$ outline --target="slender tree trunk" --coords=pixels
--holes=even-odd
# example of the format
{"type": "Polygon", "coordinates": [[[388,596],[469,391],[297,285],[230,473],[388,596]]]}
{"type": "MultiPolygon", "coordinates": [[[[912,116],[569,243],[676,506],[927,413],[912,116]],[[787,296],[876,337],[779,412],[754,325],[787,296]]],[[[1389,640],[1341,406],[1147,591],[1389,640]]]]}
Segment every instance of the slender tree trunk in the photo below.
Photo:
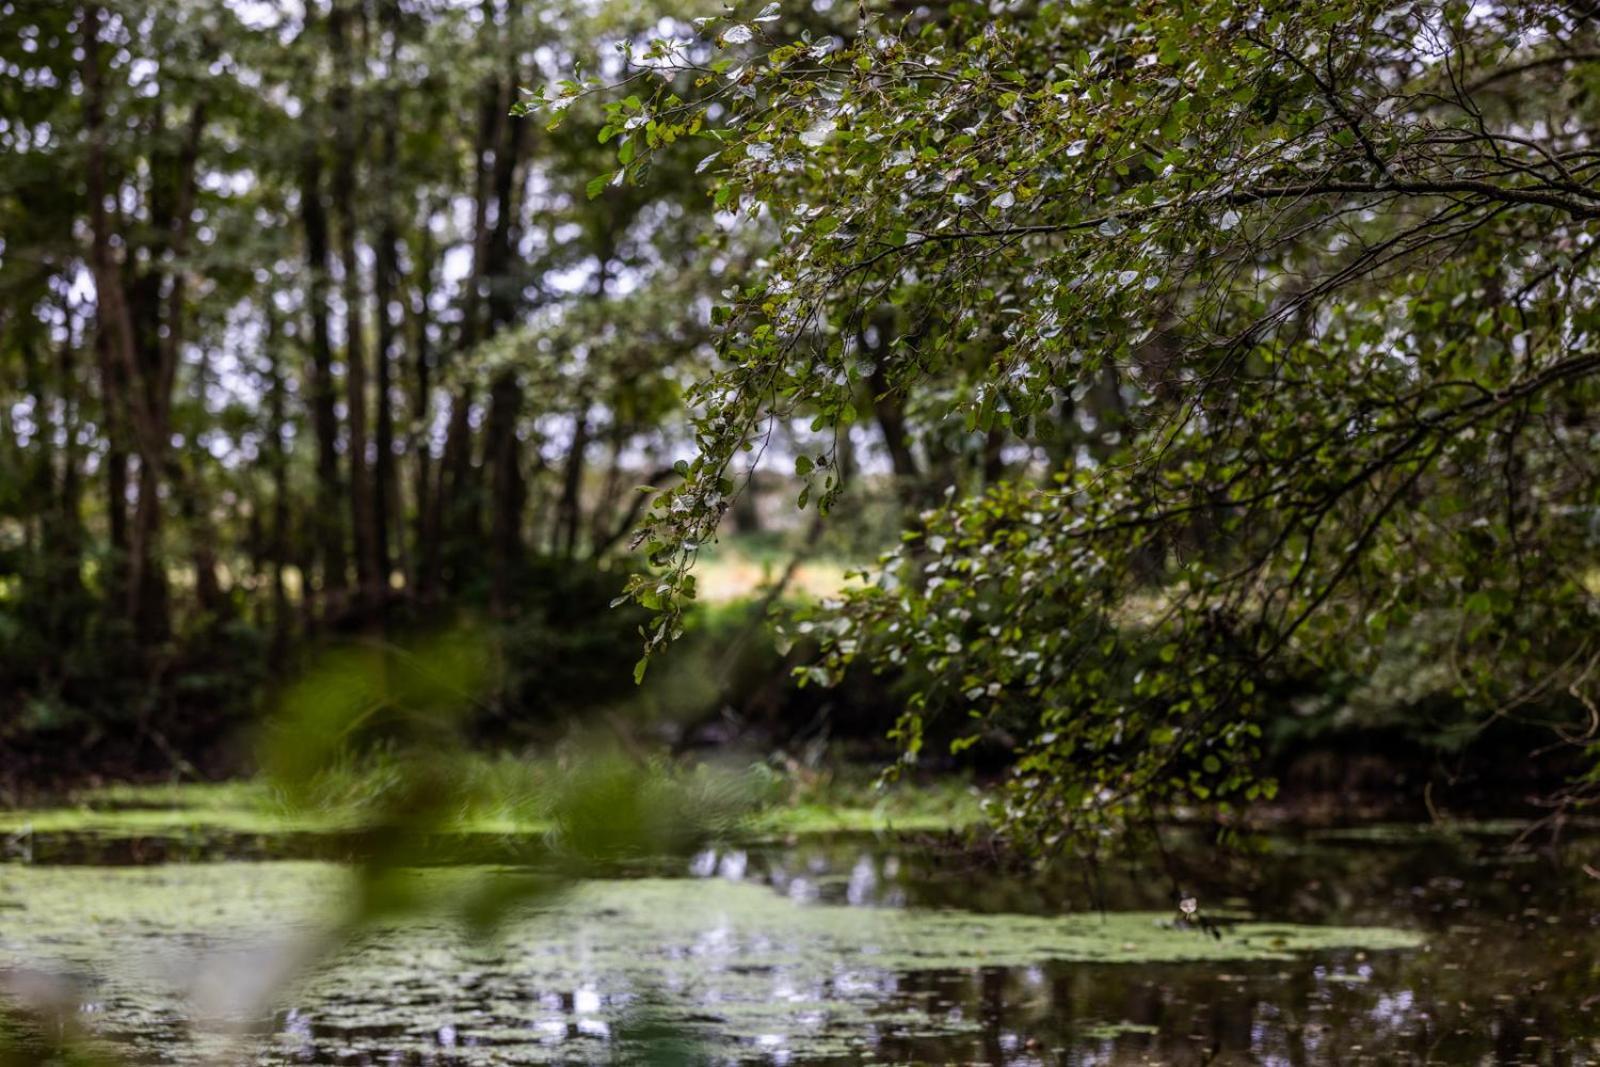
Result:
{"type": "Polygon", "coordinates": [[[391,315],[398,272],[397,251],[398,239],[392,217],[380,227],[374,277],[374,303],[377,314],[376,409],[375,454],[373,490],[375,553],[380,575],[385,585],[393,567],[390,535],[395,526],[397,490],[393,396],[393,369],[395,365],[398,331],[391,315]]]}
{"type": "Polygon", "coordinates": [[[355,73],[347,21],[351,10],[343,0],[335,0],[328,21],[335,80],[332,103],[337,125],[337,147],[332,181],[334,206],[339,218],[339,248],[343,274],[347,416],[349,429],[350,503],[355,540],[357,581],[363,614],[375,610],[386,593],[387,582],[380,561],[373,487],[368,461],[368,372],[361,321],[361,293],[355,187],[359,147],[354,99],[355,73]]]}
{"type": "MultiPolygon", "coordinates": [[[[512,590],[523,552],[522,521],[527,495],[517,428],[523,405],[523,391],[515,372],[505,371],[491,385],[489,418],[485,429],[484,466],[489,476],[491,610],[503,615],[507,609],[506,596],[512,590]]],[[[512,322],[520,299],[519,287],[512,270],[512,253],[521,208],[517,198],[528,126],[524,121],[502,119],[498,125],[501,134],[495,153],[492,184],[496,215],[485,251],[488,313],[486,336],[493,336],[512,322]]],[[[517,56],[516,0],[508,0],[503,38],[506,50],[505,70],[495,111],[503,116],[510,111],[512,91],[521,79],[517,56]]]]}
{"type": "Polygon", "coordinates": [[[438,531],[430,526],[433,515],[431,422],[432,418],[432,373],[430,340],[431,302],[436,254],[426,221],[413,247],[414,255],[409,319],[413,361],[412,419],[414,427],[411,450],[415,460],[414,489],[414,521],[412,565],[408,570],[408,584],[419,597],[426,599],[432,594],[428,561],[431,550],[430,540],[438,531]]]}
{"type": "MultiPolygon", "coordinates": [[[[561,495],[557,502],[553,550],[569,558],[575,557],[582,520],[582,483],[590,434],[588,385],[585,380],[577,387],[577,401],[574,407],[574,430],[563,472],[561,495]]],[[[615,234],[608,229],[603,235],[597,255],[598,263],[593,300],[605,301],[611,279],[611,267],[615,249],[615,234]]]]}
{"type": "Polygon", "coordinates": [[[108,511],[112,545],[121,558],[121,595],[128,601],[134,596],[130,561],[131,535],[127,520],[128,452],[117,440],[126,434],[131,388],[129,373],[135,362],[133,330],[122,287],[121,269],[112,247],[111,223],[104,205],[109,192],[104,143],[104,108],[98,36],[103,15],[97,6],[89,6],[83,16],[84,57],[83,61],[84,119],[87,142],[85,173],[92,238],[90,263],[96,286],[96,343],[101,365],[101,401],[112,444],[107,464],[108,511]]]}
{"type": "Polygon", "coordinates": [[[424,589],[429,595],[441,585],[448,556],[451,563],[455,561],[455,549],[465,540],[475,540],[478,528],[477,493],[472,461],[471,414],[474,403],[474,392],[470,386],[463,386],[452,397],[445,442],[438,473],[438,487],[431,502],[427,551],[423,559],[424,589]]]}
{"type": "Polygon", "coordinates": [[[562,492],[557,504],[556,544],[552,546],[557,553],[569,559],[575,556],[582,519],[582,484],[590,432],[588,400],[581,395],[575,410],[573,435],[563,469],[562,492]]]}
{"type": "Polygon", "coordinates": [[[397,125],[403,114],[398,88],[400,16],[398,0],[383,0],[382,24],[387,35],[386,75],[388,79],[377,168],[380,216],[375,254],[374,305],[377,335],[374,494],[376,554],[384,587],[393,569],[391,531],[404,543],[395,519],[398,512],[398,486],[396,470],[395,429],[392,388],[403,323],[396,323],[396,303],[399,284],[399,238],[396,211],[397,125]]]}
{"type": "Polygon", "coordinates": [[[168,633],[164,575],[160,573],[159,542],[161,523],[159,480],[167,449],[163,413],[150,379],[151,360],[142,357],[140,338],[124,287],[125,281],[114,245],[113,227],[105,205],[111,189],[106,158],[104,121],[105,111],[99,41],[102,13],[98,6],[86,7],[82,21],[83,50],[84,118],[87,146],[85,169],[91,236],[90,266],[96,285],[97,329],[102,333],[106,368],[113,372],[103,376],[102,394],[108,406],[126,411],[138,458],[138,498],[131,526],[127,532],[128,568],[125,586],[125,613],[140,641],[156,642],[168,633]]]}
{"type": "Polygon", "coordinates": [[[159,467],[141,455],[137,469],[137,495],[130,535],[130,561],[128,615],[141,642],[154,643],[169,635],[167,592],[159,550],[163,519],[160,498],[159,467]]]}
{"type": "MultiPolygon", "coordinates": [[[[470,349],[482,339],[482,309],[488,265],[490,239],[489,210],[494,188],[494,175],[503,126],[511,120],[502,106],[505,97],[498,79],[491,76],[485,80],[481,90],[479,124],[474,146],[474,202],[472,271],[464,295],[461,342],[463,349],[470,349]]],[[[484,3],[486,18],[492,20],[491,4],[484,3]]]]}
{"type": "MultiPolygon", "coordinates": [[[[227,613],[217,572],[217,543],[198,468],[209,456],[191,440],[186,442],[195,465],[192,477],[170,448],[172,399],[185,338],[188,271],[185,262],[197,189],[200,146],[206,123],[205,105],[197,103],[191,108],[186,133],[172,165],[170,191],[154,184],[150,194],[150,218],[161,226],[174,265],[165,278],[152,274],[149,307],[159,325],[148,332],[154,335],[146,361],[146,389],[156,422],[153,434],[158,450],[151,465],[156,482],[151,498],[151,554],[158,562],[147,573],[155,584],[146,598],[152,612],[141,625],[157,635],[170,632],[170,608],[164,564],[159,561],[161,516],[160,480],[164,480],[184,511],[196,577],[195,588],[202,615],[214,621],[227,613]]],[[[203,409],[208,365],[203,351],[198,372],[198,390],[203,409]]],[[[152,171],[162,165],[152,159],[152,171]]]]}
{"type": "Polygon", "coordinates": [[[105,587],[108,596],[113,602],[124,603],[127,597],[129,532],[128,511],[129,469],[128,432],[125,415],[127,404],[124,398],[126,383],[119,364],[109,355],[109,346],[112,342],[109,332],[97,323],[93,343],[97,362],[100,417],[105,429],[104,486],[110,556],[105,587]]]}
{"type": "MultiPolygon", "coordinates": [[[[201,614],[212,626],[228,616],[228,606],[224,598],[218,573],[217,536],[213,526],[204,474],[201,466],[209,457],[203,449],[191,447],[192,467],[186,472],[174,461],[169,479],[170,484],[179,488],[178,497],[179,511],[187,530],[196,597],[201,614]]],[[[209,372],[209,355],[202,349],[196,372],[196,400],[201,411],[205,414],[205,397],[209,372]]]]}
{"type": "Polygon", "coordinates": [[[302,634],[314,633],[318,623],[316,600],[310,588],[311,576],[316,568],[315,539],[306,520],[302,516],[294,540],[296,552],[294,560],[299,579],[300,601],[299,605],[300,629],[302,634]]]}
{"type": "MultiPolygon", "coordinates": [[[[470,416],[475,400],[471,385],[461,385],[451,397],[444,449],[426,523],[427,534],[422,554],[422,589],[430,596],[441,580],[449,548],[478,537],[479,525],[476,481],[473,468],[470,416]]],[[[460,352],[470,352],[483,338],[483,305],[489,238],[488,211],[493,188],[493,170],[501,125],[509,119],[499,105],[503,97],[497,80],[490,77],[483,85],[474,155],[473,267],[463,290],[462,323],[457,345],[460,352]]],[[[486,2],[483,6],[486,18],[492,21],[492,6],[486,2]]]]}
{"type": "MultiPolygon", "coordinates": [[[[313,140],[307,139],[302,160],[300,198],[301,220],[305,238],[308,271],[307,292],[310,337],[309,402],[312,427],[317,449],[316,469],[317,479],[314,530],[320,566],[322,591],[330,599],[341,599],[347,587],[347,555],[340,516],[343,504],[338,457],[338,425],[329,314],[329,247],[328,222],[322,195],[322,164],[319,148],[313,140]]],[[[309,589],[304,594],[314,601],[309,589]]]]}
{"type": "MultiPolygon", "coordinates": [[[[609,524],[617,510],[624,491],[622,461],[626,436],[624,427],[613,410],[611,423],[607,437],[607,459],[604,479],[590,516],[588,538],[591,547],[600,545],[609,533],[609,524]]],[[[736,518],[742,531],[743,523],[736,518]]],[[[737,499],[734,507],[737,512],[738,504],[737,499]]]]}
{"type": "MultiPolygon", "coordinates": [[[[492,190],[496,212],[485,250],[488,314],[487,336],[495,335],[512,321],[520,301],[519,284],[511,272],[512,252],[519,229],[520,206],[517,195],[521,182],[523,160],[527,147],[528,121],[520,119],[502,119],[498,125],[501,135],[496,147],[492,179],[492,190]]],[[[515,44],[508,42],[507,70],[499,88],[496,110],[502,114],[508,113],[513,103],[512,90],[523,79],[516,60],[515,44]]],[[[515,32],[508,26],[507,35],[515,32]]]]}
{"type": "Polygon", "coordinates": [[[997,424],[985,434],[982,457],[984,485],[994,485],[1004,478],[1006,468],[1004,457],[1004,447],[1006,440],[1006,431],[997,424]]]}
{"type": "MultiPolygon", "coordinates": [[[[169,462],[170,439],[164,428],[151,379],[160,374],[160,278],[153,270],[130,277],[126,291],[134,337],[133,365],[127,376],[131,419],[138,463],[133,478],[136,492],[130,528],[127,614],[139,640],[154,644],[168,636],[168,591],[161,545],[164,520],[161,492],[162,475],[169,462]]],[[[163,221],[156,218],[159,209],[153,198],[150,207],[154,229],[160,229],[163,221]]]]}
{"type": "MultiPolygon", "coordinates": [[[[19,438],[4,434],[11,454],[1,461],[23,474],[23,515],[36,518],[22,523],[25,545],[36,561],[37,596],[29,599],[39,612],[46,647],[64,654],[80,631],[81,545],[77,508],[76,448],[74,442],[71,365],[75,341],[70,329],[53,351],[43,331],[17,345],[22,362],[24,390],[31,396],[36,429],[25,448],[19,438]]],[[[40,669],[54,675],[59,669],[60,654],[52,654],[40,669]]]]}
{"type": "Polygon", "coordinates": [[[18,346],[22,371],[21,388],[31,399],[34,419],[39,427],[25,446],[20,437],[14,437],[14,468],[20,472],[25,528],[37,521],[43,552],[48,556],[53,550],[47,527],[54,512],[55,491],[54,428],[51,424],[52,396],[46,380],[45,340],[42,336],[24,341],[18,346]]]}
{"type": "Polygon", "coordinates": [[[267,460],[271,474],[273,490],[270,527],[267,536],[272,588],[271,638],[269,648],[270,662],[280,668],[286,661],[293,624],[285,574],[288,563],[289,510],[288,459],[285,440],[286,412],[285,384],[276,318],[268,304],[269,323],[267,332],[268,410],[267,460]]]}
{"type": "Polygon", "coordinates": [[[513,590],[515,569],[519,561],[521,546],[520,522],[525,502],[525,485],[520,472],[515,424],[521,404],[521,391],[511,378],[497,380],[491,391],[487,447],[492,450],[485,457],[485,464],[492,473],[490,488],[492,499],[490,552],[491,578],[490,588],[491,612],[504,616],[509,608],[508,594],[513,590]]]}
{"type": "Polygon", "coordinates": [[[79,386],[77,374],[78,341],[70,331],[59,347],[56,368],[60,405],[61,468],[57,504],[56,536],[66,565],[64,593],[75,594],[81,586],[84,533],[81,510],[83,457],[79,434],[80,429],[79,386]]]}

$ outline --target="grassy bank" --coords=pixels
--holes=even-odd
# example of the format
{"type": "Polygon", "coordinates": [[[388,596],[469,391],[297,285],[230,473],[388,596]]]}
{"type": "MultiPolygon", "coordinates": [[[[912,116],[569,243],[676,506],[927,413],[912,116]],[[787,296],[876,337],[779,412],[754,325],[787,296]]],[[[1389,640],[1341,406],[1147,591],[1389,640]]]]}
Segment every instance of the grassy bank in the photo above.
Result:
{"type": "MultiPolygon", "coordinates": [[[[326,775],[302,787],[286,788],[261,778],[214,783],[121,784],[78,791],[51,805],[0,810],[0,832],[13,835],[30,833],[77,833],[115,835],[329,833],[357,831],[386,820],[411,786],[406,767],[390,761],[374,761],[326,775]]],[[[656,786],[677,788],[698,797],[703,810],[715,810],[714,829],[729,836],[775,836],[853,832],[942,832],[972,826],[982,821],[982,791],[959,778],[877,789],[864,769],[803,781],[760,767],[731,770],[701,767],[686,771],[651,768],[641,772],[656,786]]],[[[558,829],[576,777],[579,789],[590,769],[501,757],[467,757],[454,761],[444,773],[456,785],[449,803],[427,820],[427,829],[440,833],[526,835],[546,834],[558,829]]]]}

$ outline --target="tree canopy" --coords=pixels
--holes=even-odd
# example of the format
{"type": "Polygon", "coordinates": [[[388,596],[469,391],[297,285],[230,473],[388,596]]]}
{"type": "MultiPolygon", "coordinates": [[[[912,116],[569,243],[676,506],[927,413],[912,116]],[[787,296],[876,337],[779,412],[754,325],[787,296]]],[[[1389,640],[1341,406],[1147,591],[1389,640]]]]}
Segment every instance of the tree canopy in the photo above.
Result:
{"type": "MultiPolygon", "coordinates": [[[[758,269],[714,311],[720,363],[695,386],[697,455],[651,511],[643,538],[660,573],[634,579],[633,595],[657,611],[649,648],[669,642],[694,591],[693,564],[736,492],[735,463],[780,422],[800,416],[834,438],[889,404],[979,444],[999,429],[1003,476],[980,487],[951,481],[866,584],[801,624],[824,641],[819,679],[859,662],[910,672],[916,687],[897,734],[912,761],[934,716],[968,722],[955,747],[998,727],[1018,739],[1009,814],[1039,840],[1143,817],[1153,806],[1252,800],[1273,789],[1252,771],[1263,715],[1297,675],[1362,680],[1404,648],[1416,707],[1438,695],[1468,710],[1461,732],[1521,718],[1582,749],[1595,738],[1596,371],[1595,228],[1600,216],[1597,25],[1582,5],[1339,1],[1322,4],[953,3],[885,13],[864,4],[853,28],[810,34],[775,5],[711,20],[628,53],[626,88],[583,76],[535,93],[534,108],[605,96],[617,161],[590,189],[648,182],[653,163],[685,137],[702,140],[727,232],[765,235],[758,269]]],[[[797,462],[810,487],[799,502],[827,510],[839,491],[837,448],[797,462]]]]}
{"type": "MultiPolygon", "coordinates": [[[[792,653],[762,647],[766,670],[797,664],[801,684],[861,683],[853,709],[889,707],[904,764],[984,758],[1009,767],[1012,824],[1040,842],[1190,804],[1226,809],[1273,795],[1268,770],[1287,733],[1338,721],[1406,724],[1436,750],[1476,748],[1571,783],[1550,801],[1587,802],[1600,706],[1595,704],[1595,311],[1600,31],[1590,10],[1565,4],[1336,3],[755,4],[696,19],[700,5],[532,5],[523,0],[323,0],[292,11],[220,0],[117,2],[6,9],[18,28],[0,47],[0,593],[1,736],[131,736],[160,762],[219,738],[312,648],[470,618],[483,625],[505,683],[489,701],[502,727],[625,698],[625,653],[642,618],[648,659],[710,617],[691,612],[699,561],[730,511],[745,532],[763,521],[752,498],[780,486],[820,521],[789,524],[810,545],[843,506],[874,506],[898,547],[846,592],[783,620],[792,653]],[[624,590],[647,612],[601,610],[624,590]]],[[[801,695],[749,677],[737,694],[720,680],[697,688],[700,705],[777,708],[796,730],[833,696],[801,695]]]]}

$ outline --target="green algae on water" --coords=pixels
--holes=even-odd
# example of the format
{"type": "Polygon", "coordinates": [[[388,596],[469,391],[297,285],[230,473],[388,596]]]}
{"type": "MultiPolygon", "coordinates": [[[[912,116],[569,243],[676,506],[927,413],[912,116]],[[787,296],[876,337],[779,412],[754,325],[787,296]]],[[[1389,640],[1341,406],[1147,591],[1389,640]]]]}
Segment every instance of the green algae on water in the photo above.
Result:
{"type": "Polygon", "coordinates": [[[1109,1040],[1126,1035],[1137,1034],[1152,1035],[1159,1032],[1159,1028],[1153,1025],[1122,1021],[1098,1023],[1090,1026],[1084,1030],[1082,1036],[1094,1040],[1109,1040]]]}
{"type": "Polygon", "coordinates": [[[334,829],[351,824],[349,818],[333,813],[291,812],[278,802],[269,787],[257,782],[177,783],[150,785],[121,785],[86,792],[66,806],[0,810],[0,833],[68,833],[131,837],[201,832],[244,834],[267,834],[334,829]]]}
{"type": "MultiPolygon", "coordinates": [[[[720,1059],[754,1057],[779,1046],[801,1059],[862,1053],[874,1033],[926,1036],[970,1032],[973,1021],[910,1007],[898,994],[899,976],[915,972],[1030,966],[1053,960],[1100,964],[1277,961],[1301,953],[1415,948],[1418,936],[1398,930],[1238,922],[1218,938],[1172,926],[1161,913],[1035,916],[800,903],[764,885],[727,879],[656,879],[587,882],[522,914],[488,940],[471,940],[441,920],[414,919],[377,928],[274,998],[291,1021],[262,1062],[290,1063],[302,1054],[307,1031],[357,1054],[437,1049],[443,1032],[463,1047],[462,1062],[547,1062],[572,1058],[573,1042],[626,1041],[647,1004],[652,1017],[720,1059]]],[[[164,1043],[166,1057],[196,1064],[216,1052],[216,1030],[260,1020],[232,1017],[202,995],[208,987],[248,982],[329,921],[348,892],[352,872],[335,865],[299,862],[122,868],[0,867],[0,966],[62,966],[94,976],[104,1026],[164,1043]],[[204,1020],[187,1042],[172,1046],[173,1029],[198,1016],[204,1020]]],[[[420,898],[454,899],[497,871],[457,869],[403,872],[420,898]]]]}
{"type": "MultiPolygon", "coordinates": [[[[137,838],[217,835],[336,834],[360,831],[372,816],[358,801],[330,802],[314,808],[286,804],[263,780],[217,783],[173,783],[113,786],[82,793],[65,806],[0,810],[0,835],[78,834],[101,838],[137,838]]],[[[943,832],[971,827],[982,820],[981,801],[968,787],[946,784],[902,788],[881,797],[853,790],[835,802],[816,800],[778,804],[752,811],[728,827],[728,836],[748,839],[869,832],[882,834],[943,832]]],[[[554,826],[544,811],[549,798],[522,794],[501,782],[479,803],[466,806],[436,830],[463,835],[526,836],[547,834],[554,826]]],[[[514,788],[532,788],[525,780],[514,788]]]]}

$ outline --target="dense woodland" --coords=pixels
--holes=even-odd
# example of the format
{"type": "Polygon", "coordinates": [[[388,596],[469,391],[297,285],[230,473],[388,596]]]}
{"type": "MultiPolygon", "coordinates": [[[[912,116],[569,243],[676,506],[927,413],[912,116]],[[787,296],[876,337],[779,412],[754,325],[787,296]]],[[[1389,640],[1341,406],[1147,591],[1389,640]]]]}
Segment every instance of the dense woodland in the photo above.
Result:
{"type": "Polygon", "coordinates": [[[891,738],[906,764],[1010,769],[1013,821],[1051,839],[1060,825],[1137,822],[1160,806],[1268,801],[1295,752],[1340,753],[1307,773],[1324,788],[1347,789],[1365,751],[1379,790],[1488,780],[1565,805],[1586,803],[1595,707],[1594,226],[1598,218],[1594,14],[1567,4],[1340,3],[1325,5],[769,5],[759,10],[486,0],[9,3],[0,18],[0,740],[11,765],[212,773],[244,765],[225,745],[320,648],[411,640],[470,620],[497,665],[476,726],[485,741],[521,740],[637,702],[665,677],[685,722],[765,720],[891,738]],[[781,582],[729,618],[694,597],[700,559],[719,538],[769,525],[772,511],[802,550],[844,527],[851,555],[892,549],[848,595],[787,608],[781,582]],[[776,639],[746,623],[772,609],[783,615],[776,639]]]}
{"type": "Polygon", "coordinates": [[[536,665],[630,634],[636,620],[605,617],[616,584],[600,563],[625,551],[643,485],[670,477],[684,382],[705,359],[701,306],[714,279],[698,253],[707,193],[685,167],[663,160],[661,184],[583,195],[601,154],[592,123],[554,134],[510,115],[519,90],[571,62],[594,62],[621,27],[580,11],[509,2],[465,5],[341,0],[296,14],[272,4],[6,4],[1,113],[0,373],[7,402],[0,411],[0,664],[8,738],[52,733],[182,749],[260,708],[259,694],[308,643],[446,624],[458,610],[496,620],[536,665]]]}
{"type": "MultiPolygon", "coordinates": [[[[302,16],[270,4],[212,3],[8,6],[4,67],[0,372],[8,402],[0,412],[0,660],[7,748],[36,760],[86,750],[85,768],[239,767],[237,752],[217,753],[315,650],[353,640],[396,640],[466,622],[485,627],[503,662],[486,733],[511,738],[549,730],[601,704],[630,702],[641,614],[611,605],[634,562],[635,521],[692,450],[684,390],[711,366],[711,305],[757,258],[767,230],[731,234],[691,145],[655,158],[649,183],[594,184],[611,159],[600,105],[578,107],[560,130],[512,113],[517,102],[575,66],[622,75],[617,45],[647,42],[656,22],[634,8],[392,1],[312,3],[302,16]]],[[[955,478],[998,478],[1002,439],[919,428],[879,376],[876,419],[856,434],[873,496],[921,501],[955,478]]],[[[689,658],[681,674],[707,674],[667,702],[691,720],[757,704],[803,726],[816,714],[815,700],[784,711],[787,667],[763,636],[747,665],[748,620],[722,613],[713,662],[689,658]]],[[[764,511],[751,463],[731,528],[758,531],[764,511]]],[[[804,421],[783,428],[775,455],[810,433],[804,421]]],[[[779,476],[786,507],[800,487],[779,476]]],[[[856,733],[882,733],[881,711],[856,733]]]]}
{"type": "Polygon", "coordinates": [[[1583,0],[0,0],[0,1064],[611,1063],[1307,1063],[1592,1063],[1600,1037],[1600,4],[1583,0]]]}

